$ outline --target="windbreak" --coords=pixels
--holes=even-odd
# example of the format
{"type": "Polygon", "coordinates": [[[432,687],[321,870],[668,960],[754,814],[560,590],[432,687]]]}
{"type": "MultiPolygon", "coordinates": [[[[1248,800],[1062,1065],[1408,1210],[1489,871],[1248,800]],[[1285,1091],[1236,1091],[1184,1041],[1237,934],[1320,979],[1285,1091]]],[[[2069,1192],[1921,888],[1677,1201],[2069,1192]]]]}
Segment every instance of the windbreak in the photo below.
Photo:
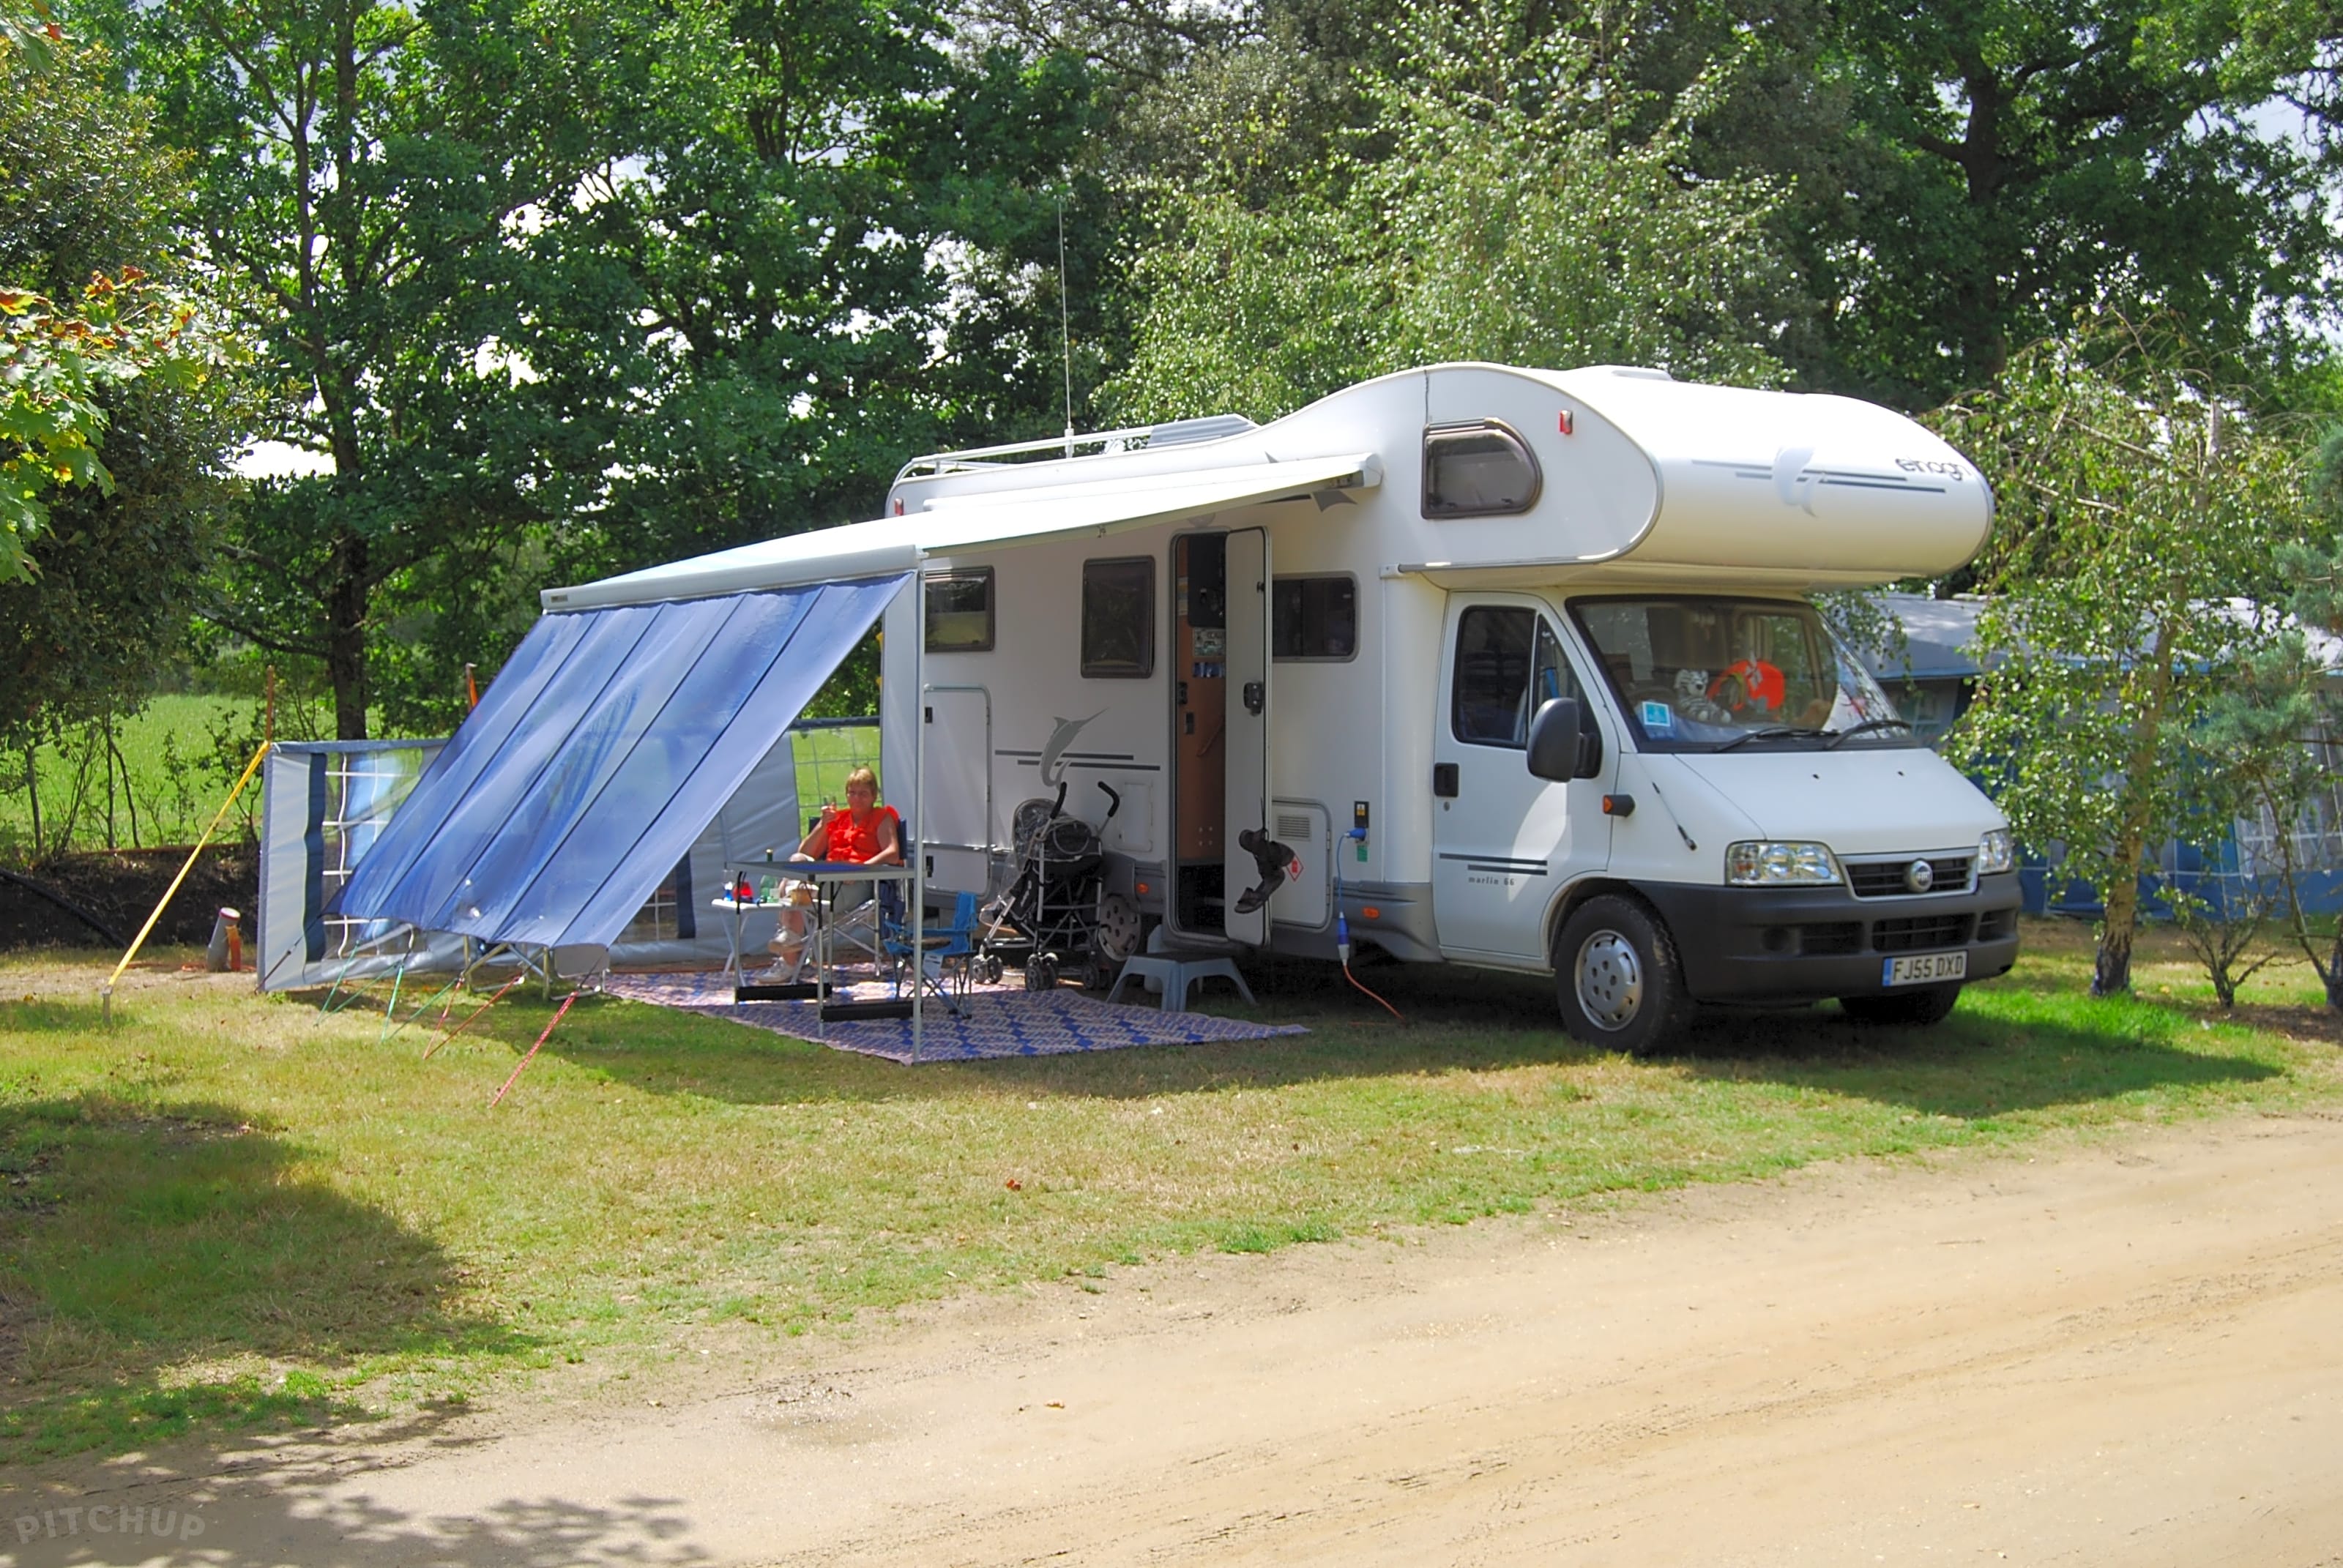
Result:
{"type": "Polygon", "coordinates": [[[421,929],[532,946],[609,946],[909,578],[899,577],[548,616],[539,621],[462,728],[435,760],[343,890],[337,909],[351,918],[403,920],[421,929]]]}

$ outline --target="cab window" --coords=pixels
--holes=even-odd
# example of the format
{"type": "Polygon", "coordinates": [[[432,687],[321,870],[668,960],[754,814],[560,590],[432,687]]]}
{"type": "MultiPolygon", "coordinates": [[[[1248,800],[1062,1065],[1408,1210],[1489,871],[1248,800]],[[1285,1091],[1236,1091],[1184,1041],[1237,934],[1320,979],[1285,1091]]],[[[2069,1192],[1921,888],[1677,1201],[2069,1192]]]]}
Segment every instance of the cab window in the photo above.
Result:
{"type": "Polygon", "coordinates": [[[1543,617],[1528,608],[1482,606],[1467,608],[1459,619],[1452,699],[1452,731],[1458,741],[1524,749],[1531,719],[1543,702],[1563,697],[1579,698],[1581,693],[1554,631],[1543,617]]]}

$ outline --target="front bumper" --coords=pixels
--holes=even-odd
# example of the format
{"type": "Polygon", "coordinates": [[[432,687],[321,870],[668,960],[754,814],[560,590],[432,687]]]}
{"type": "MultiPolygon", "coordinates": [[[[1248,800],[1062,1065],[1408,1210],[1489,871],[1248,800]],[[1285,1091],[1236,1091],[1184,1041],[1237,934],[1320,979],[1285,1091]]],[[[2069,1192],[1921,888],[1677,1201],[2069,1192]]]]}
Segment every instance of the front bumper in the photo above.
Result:
{"type": "Polygon", "coordinates": [[[1981,878],[1970,891],[1858,899],[1845,886],[1774,889],[1659,884],[1642,887],[1672,931],[1691,995],[1704,1001],[1790,1002],[1884,994],[1885,960],[1908,954],[1966,951],[1968,980],[1985,980],[2008,971],[2017,953],[2018,878],[2013,873],[1981,878]]]}

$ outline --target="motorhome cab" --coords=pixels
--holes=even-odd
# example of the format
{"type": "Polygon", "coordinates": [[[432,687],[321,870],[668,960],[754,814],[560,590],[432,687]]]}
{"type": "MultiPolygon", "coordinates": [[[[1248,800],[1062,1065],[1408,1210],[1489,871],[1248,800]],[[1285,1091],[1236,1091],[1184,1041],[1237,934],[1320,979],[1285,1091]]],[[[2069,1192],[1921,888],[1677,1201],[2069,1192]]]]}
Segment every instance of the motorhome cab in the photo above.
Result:
{"type": "Polygon", "coordinates": [[[922,588],[886,612],[886,787],[916,823],[933,886],[997,891],[1011,865],[1019,805],[1054,798],[1100,828],[1111,863],[1099,946],[1120,958],[1159,925],[1171,942],[1334,957],[1343,938],[1405,960],[1553,973],[1567,1027],[1582,1040],[1640,1049],[1667,1033],[1694,1001],[1781,1004],[1835,999],[1858,1018],[1929,1023],[1947,1013],[1964,981],[2004,973],[2016,958],[2018,893],[2005,818],[1899,719],[1891,698],[1833,637],[1808,594],[1952,570],[1985,542],[1993,502],[1977,470],[1932,434],[1898,414],[1855,400],[1683,384],[1648,368],[1533,370],[1469,363],[1395,374],[1350,388],[1264,427],[1232,417],[921,458],[898,476],[883,518],[617,580],[630,593],[718,591],[917,565],[922,588]]]}

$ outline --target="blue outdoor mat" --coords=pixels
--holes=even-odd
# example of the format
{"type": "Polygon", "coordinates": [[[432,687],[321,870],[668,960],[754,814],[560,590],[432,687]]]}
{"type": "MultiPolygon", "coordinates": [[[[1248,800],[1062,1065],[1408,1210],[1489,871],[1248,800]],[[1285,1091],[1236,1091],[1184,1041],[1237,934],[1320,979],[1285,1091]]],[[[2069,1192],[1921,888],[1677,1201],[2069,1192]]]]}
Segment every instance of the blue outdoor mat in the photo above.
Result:
{"type": "MultiPolygon", "coordinates": [[[[1272,1026],[1186,1011],[1163,1011],[1151,1006],[1114,1005],[1066,990],[1035,993],[1010,988],[980,988],[959,1002],[962,1016],[956,1019],[932,996],[925,1006],[920,1046],[915,1056],[909,1020],[858,1020],[821,1022],[814,1000],[733,1003],[731,980],[722,973],[612,974],[603,987],[611,995],[733,1021],[828,1046],[905,1063],[1058,1054],[1144,1046],[1255,1040],[1307,1032],[1299,1025],[1272,1026]]],[[[840,1001],[883,1000],[895,994],[884,982],[840,987],[833,995],[840,1001]]]]}

